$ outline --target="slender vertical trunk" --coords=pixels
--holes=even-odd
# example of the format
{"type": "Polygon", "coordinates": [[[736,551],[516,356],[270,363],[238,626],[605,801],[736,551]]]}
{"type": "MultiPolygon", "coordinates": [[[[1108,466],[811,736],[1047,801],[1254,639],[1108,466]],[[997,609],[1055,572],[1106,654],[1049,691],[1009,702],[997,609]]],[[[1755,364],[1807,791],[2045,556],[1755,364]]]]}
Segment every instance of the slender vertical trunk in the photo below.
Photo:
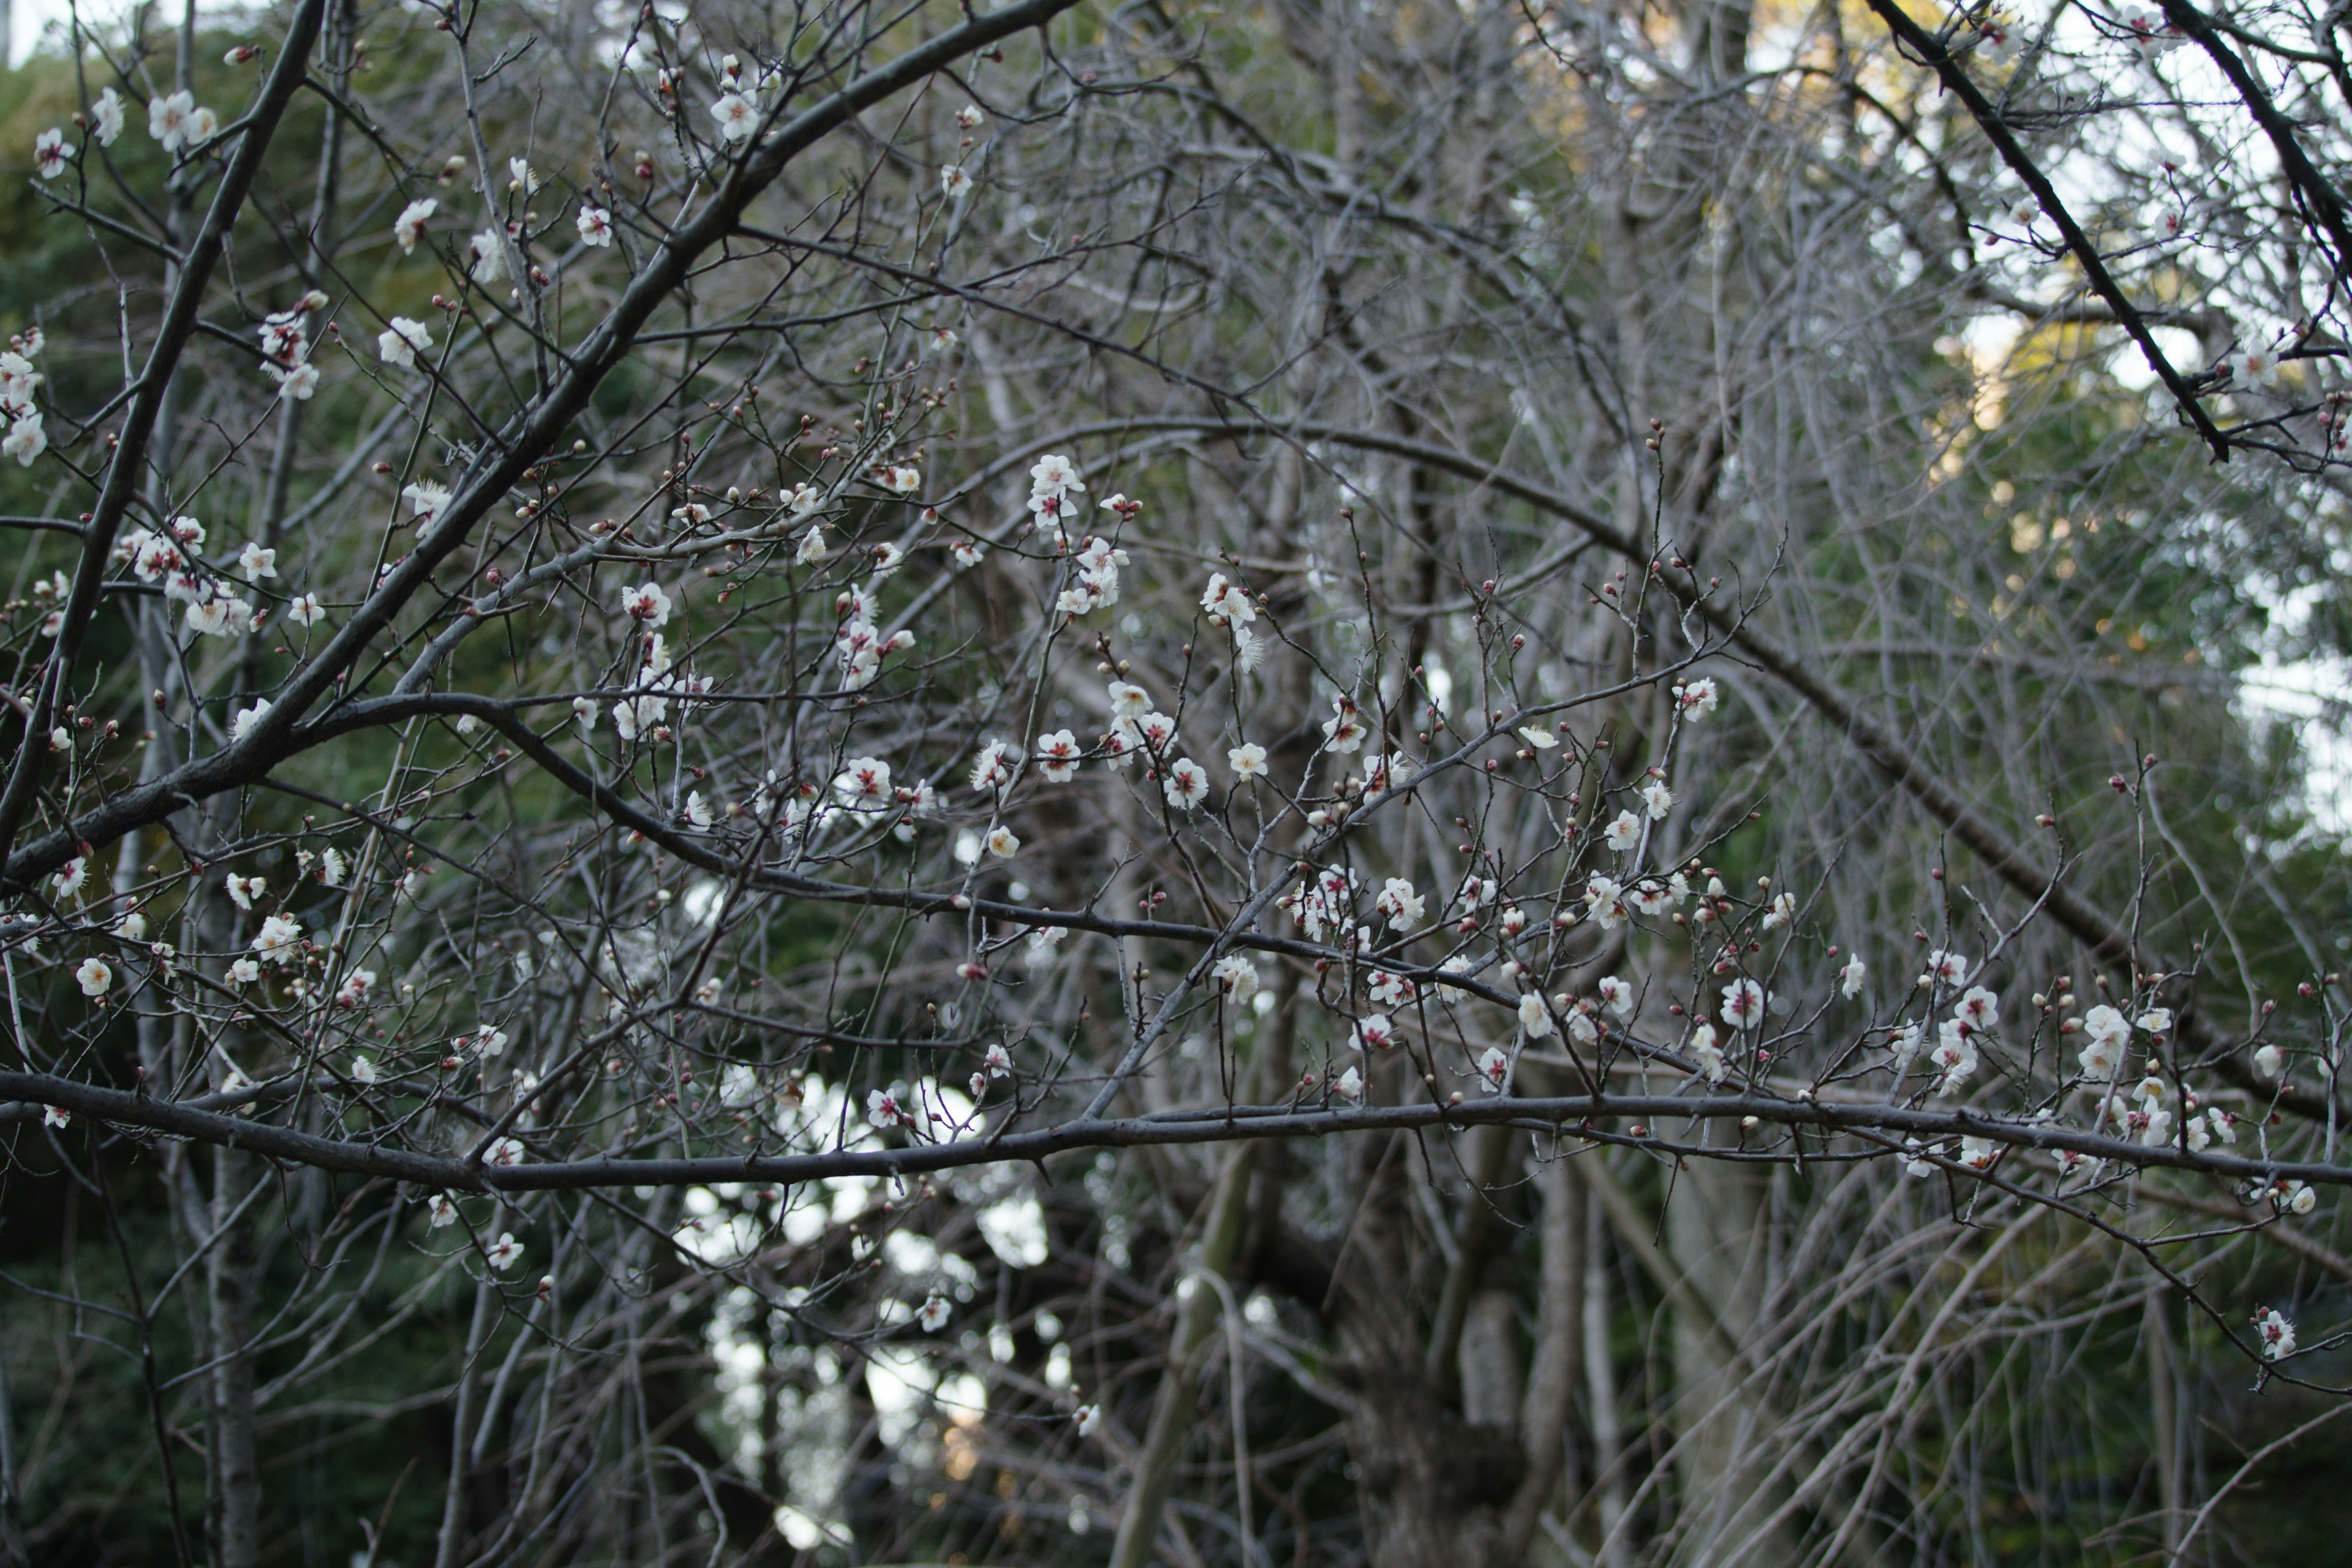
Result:
{"type": "Polygon", "coordinates": [[[1585,1279],[1583,1308],[1584,1363],[1589,1390],[1594,1470],[1601,1485],[1597,1514],[1601,1542],[1596,1559],[1605,1568],[1622,1568],[1631,1561],[1631,1544],[1622,1525],[1629,1506],[1627,1479],[1621,1467],[1623,1441],[1610,1326],[1610,1223],[1600,1192],[1587,1186],[1585,1279]]]}
{"type": "Polygon", "coordinates": [[[1690,1310],[1676,1305],[1675,1330],[1681,1520],[1689,1540],[1714,1543],[1696,1551],[1696,1560],[1750,1568],[1775,1568],[1800,1561],[1798,1531],[1784,1522],[1748,1546],[1758,1521],[1785,1500],[1786,1483],[1762,1480],[1781,1456],[1772,1426],[1725,1337],[1744,1344],[1749,1336],[1753,1308],[1766,1289],[1767,1178],[1751,1167],[1697,1163],[1676,1177],[1676,1193],[1667,1210],[1666,1235],[1670,1255],[1696,1298],[1690,1310]]]}
{"type": "Polygon", "coordinates": [[[1561,1155],[1540,1162],[1535,1178],[1541,1196],[1539,1296],[1535,1355],[1518,1425],[1528,1472],[1507,1513],[1496,1568],[1514,1568],[1526,1559],[1545,1510],[1565,1490],[1572,1494],[1574,1465],[1570,1447],[1570,1418],[1586,1359],[1587,1226],[1583,1189],[1569,1159],[1561,1155]]]}
{"type": "Polygon", "coordinates": [[[2170,1321],[2169,1301],[2163,1293],[2153,1293],[2147,1299],[2144,1318],[2149,1363],[2148,1378],[2154,1458],[2158,1473],[2161,1536],[2168,1563],[2178,1555],[2186,1521],[2179,1362],[2170,1321]]]}
{"type": "Polygon", "coordinates": [[[217,1238],[206,1257],[207,1311],[212,1330],[210,1390],[213,1451],[207,1471],[215,1486],[207,1513],[213,1568],[252,1568],[258,1561],[259,1491],[253,1363],[247,1349],[252,1329],[254,1293],[254,1246],[249,1216],[236,1214],[254,1175],[249,1155],[222,1148],[215,1158],[210,1227],[217,1238]]]}
{"type": "Polygon", "coordinates": [[[458,1375],[457,1400],[452,1428],[450,1469],[435,1557],[436,1568],[455,1568],[467,1515],[466,1500],[470,1471],[470,1433],[474,1421],[479,1363],[497,1317],[492,1304],[498,1292],[485,1280],[477,1284],[471,1324],[458,1375]]]}

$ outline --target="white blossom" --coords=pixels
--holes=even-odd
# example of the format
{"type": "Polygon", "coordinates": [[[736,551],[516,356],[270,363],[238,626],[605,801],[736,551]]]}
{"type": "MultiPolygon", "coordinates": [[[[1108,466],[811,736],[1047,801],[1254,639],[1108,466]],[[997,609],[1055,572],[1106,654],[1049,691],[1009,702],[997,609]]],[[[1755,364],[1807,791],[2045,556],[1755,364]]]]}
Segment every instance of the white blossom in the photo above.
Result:
{"type": "Polygon", "coordinates": [[[112,983],[113,975],[110,967],[103,961],[95,956],[85,959],[75,970],[75,979],[81,992],[86,997],[98,998],[106,994],[112,983]]]}
{"type": "Polygon", "coordinates": [[[719,132],[722,141],[730,143],[748,138],[757,128],[759,113],[756,104],[740,92],[729,91],[711,105],[710,111],[718,122],[719,132]]]}
{"type": "Polygon", "coordinates": [[[91,115],[94,137],[102,147],[111,146],[121,132],[124,122],[123,102],[111,86],[101,89],[92,105],[91,115]]]}
{"type": "Polygon", "coordinates": [[[1206,770],[1190,758],[1182,758],[1169,766],[1164,783],[1164,794],[1171,805],[1190,812],[1204,801],[1209,790],[1209,779],[1206,770]]]}
{"type": "Polygon", "coordinates": [[[5,439],[0,439],[0,454],[15,459],[22,466],[28,467],[46,449],[47,445],[41,414],[30,411],[15,418],[5,439]]]}
{"type": "Polygon", "coordinates": [[[415,365],[417,353],[430,351],[434,345],[434,340],[428,327],[423,322],[405,317],[394,316],[384,331],[378,335],[379,356],[383,362],[400,368],[410,368],[415,365]]]}
{"type": "Polygon", "coordinates": [[[1754,1028],[1762,1022],[1766,1008],[1766,996],[1762,985],[1753,979],[1741,978],[1733,982],[1725,988],[1720,1009],[1721,1021],[1734,1029],[1754,1028]]]}
{"type": "Polygon", "coordinates": [[[1260,984],[1258,972],[1250,959],[1239,953],[1228,953],[1220,957],[1212,968],[1210,978],[1238,1003],[1246,1003],[1255,994],[1260,984]]]}
{"type": "Polygon", "coordinates": [[[437,198],[426,197],[408,203],[399,214],[394,226],[394,237],[403,254],[412,254],[423,235],[425,224],[437,212],[437,198]]]}
{"type": "Polygon", "coordinates": [[[1867,965],[1859,955],[1849,958],[1840,972],[1840,987],[1842,994],[1849,1000],[1857,997],[1864,988],[1867,975],[1867,965]]]}
{"type": "Polygon", "coordinates": [[[189,140],[191,120],[196,109],[191,91],[183,89],[165,95],[160,95],[150,100],[148,123],[151,136],[167,153],[177,153],[189,140]]]}

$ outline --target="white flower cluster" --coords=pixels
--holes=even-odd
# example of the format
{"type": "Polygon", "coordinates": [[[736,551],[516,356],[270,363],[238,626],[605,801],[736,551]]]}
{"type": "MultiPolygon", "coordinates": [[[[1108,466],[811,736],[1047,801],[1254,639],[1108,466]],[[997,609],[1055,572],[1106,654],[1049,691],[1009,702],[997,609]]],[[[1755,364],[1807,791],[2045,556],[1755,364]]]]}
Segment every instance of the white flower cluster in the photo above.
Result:
{"type": "Polygon", "coordinates": [[[9,351],[0,353],[0,413],[10,421],[5,437],[0,439],[0,453],[17,461],[22,466],[29,466],[47,447],[42,418],[34,398],[44,377],[35,370],[32,361],[44,347],[43,333],[37,328],[11,338],[9,351]]]}
{"type": "Polygon", "coordinates": [[[1208,619],[1224,628],[1233,641],[1237,666],[1244,671],[1256,668],[1265,656],[1265,641],[1250,629],[1257,616],[1257,605],[1246,590],[1220,573],[1213,574],[1199,603],[1208,619]]]}
{"type": "Polygon", "coordinates": [[[327,305],[329,297],[316,289],[307,292],[293,309],[267,315],[259,331],[266,371],[278,384],[282,400],[307,401],[316,393],[320,374],[311,360],[306,321],[308,314],[327,305]]]}
{"type": "Polygon", "coordinates": [[[1087,488],[1068,457],[1046,455],[1031,468],[1032,492],[1027,503],[1035,533],[1056,544],[1064,542],[1078,504],[1072,497],[1084,494],[1087,488]]]}
{"type": "MultiPolygon", "coordinates": [[[[230,584],[205,568],[198,554],[207,536],[204,524],[191,516],[174,516],[161,531],[137,528],[128,530],[117,540],[113,558],[129,565],[140,581],[159,585],[165,598],[187,605],[185,620],[190,630],[202,635],[222,637],[241,636],[260,628],[268,616],[235,592],[230,584]]],[[[236,570],[249,581],[277,576],[276,551],[250,542],[240,550],[236,570]]],[[[304,625],[316,618],[316,601],[307,595],[296,605],[304,625]]],[[[250,710],[232,728],[232,738],[239,738],[259,714],[250,710]]]]}

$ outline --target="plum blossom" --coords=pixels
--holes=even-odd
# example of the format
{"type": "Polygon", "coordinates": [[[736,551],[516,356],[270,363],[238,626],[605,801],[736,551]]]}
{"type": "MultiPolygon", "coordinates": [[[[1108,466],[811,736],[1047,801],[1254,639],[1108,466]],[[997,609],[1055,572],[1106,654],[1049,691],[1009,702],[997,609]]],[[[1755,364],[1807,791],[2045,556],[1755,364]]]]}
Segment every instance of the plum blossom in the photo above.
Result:
{"type": "Polygon", "coordinates": [[[1971,960],[1955,951],[1935,950],[1929,952],[1926,970],[1919,982],[1922,987],[1938,984],[1957,988],[1966,984],[1971,971],[1971,960]]]}
{"type": "Polygon", "coordinates": [[[21,353],[0,351],[0,412],[13,417],[33,413],[35,409],[34,398],[38,386],[45,378],[34,370],[31,360],[21,353]]]}
{"type": "Polygon", "coordinates": [[[991,830],[983,843],[987,851],[993,858],[1009,859],[1018,853],[1022,840],[1008,827],[999,825],[991,830]]]}
{"type": "Polygon", "coordinates": [[[184,89],[156,97],[149,102],[149,131],[152,138],[168,153],[176,153],[189,141],[192,119],[196,110],[192,92],[184,89]]]}
{"type": "Polygon", "coordinates": [[[394,237],[403,254],[413,254],[424,232],[424,226],[437,210],[438,204],[436,198],[425,197],[408,203],[399,214],[394,226],[394,237]]]}
{"type": "Polygon", "coordinates": [[[1937,1043],[1929,1054],[1929,1061],[1945,1074],[1937,1092],[1948,1096],[1956,1092],[1972,1078],[1979,1064],[1978,1052],[1965,1027],[1956,1020],[1947,1020],[1939,1026],[1937,1043]]]}
{"type": "Polygon", "coordinates": [[[2296,1347],[2295,1331],[2291,1321],[2274,1309],[2267,1310],[2256,1322],[2256,1333],[2264,1359],[2276,1362],[2294,1354],[2296,1347]]]}
{"type": "Polygon", "coordinates": [[[43,416],[37,412],[28,412],[15,418],[5,439],[0,439],[0,453],[27,467],[47,448],[47,444],[43,426],[43,416]]]}
{"type": "Polygon", "coordinates": [[[1501,1092],[1507,1072],[1509,1060],[1500,1047],[1490,1047],[1478,1058],[1477,1070],[1482,1080],[1490,1092],[1501,1092]]]}
{"type": "Polygon", "coordinates": [[[1227,751],[1228,764],[1238,779],[1247,781],[1267,776],[1266,752],[1263,746],[1255,742],[1246,742],[1227,751]]]}
{"type": "Polygon", "coordinates": [[[1357,703],[1351,696],[1340,695],[1333,700],[1334,717],[1324,723],[1323,730],[1326,737],[1325,749],[1335,753],[1353,753],[1361,748],[1368,731],[1361,719],[1357,703]]]}
{"type": "Polygon", "coordinates": [[[1409,931],[1423,923],[1425,918],[1425,901],[1408,879],[1386,878],[1382,889],[1375,900],[1375,908],[1389,920],[1391,931],[1401,932],[1409,931]]]}
{"type": "Polygon", "coordinates": [[[1716,710],[1719,699],[1717,684],[1711,678],[1703,678],[1695,681],[1675,687],[1673,692],[1678,710],[1686,719],[1694,721],[1706,718],[1716,710]]]}
{"type": "Polygon", "coordinates": [[[1638,791],[1650,820],[1659,821],[1666,818],[1674,805],[1674,795],[1663,780],[1653,779],[1638,791]]]}
{"type": "Polygon", "coordinates": [[[1212,967],[1210,978],[1223,993],[1232,996],[1236,1003],[1246,1003],[1256,994],[1260,983],[1257,969],[1248,957],[1237,953],[1229,953],[1220,957],[1212,967]]]}
{"type": "Polygon", "coordinates": [[[1632,811],[1622,811],[1604,828],[1603,838],[1609,849],[1621,854],[1633,852],[1639,845],[1643,833],[1643,820],[1632,811]]]}
{"type": "Polygon", "coordinates": [[[289,367],[265,362],[264,372],[278,383],[280,400],[294,401],[307,401],[314,395],[320,381],[320,374],[317,365],[306,358],[289,367]]]}
{"type": "Polygon", "coordinates": [[[521,1246],[510,1233],[504,1233],[486,1250],[485,1257],[493,1271],[503,1272],[511,1268],[520,1258],[523,1250],[521,1246]]]}
{"type": "Polygon", "coordinates": [[[1231,582],[1221,573],[1212,574],[1200,601],[1201,606],[1208,618],[1232,630],[1251,625],[1256,618],[1256,606],[1244,588],[1231,582]]]}
{"type": "Polygon", "coordinates": [[[1353,1103],[1361,1101],[1364,1094],[1364,1079],[1355,1066],[1349,1065],[1331,1085],[1333,1094],[1338,1098],[1353,1103]]]}
{"type": "Polygon", "coordinates": [[[1165,796],[1171,805],[1187,812],[1194,809],[1205,800],[1209,792],[1210,783],[1206,770],[1188,757],[1181,759],[1170,766],[1164,784],[1165,796]]]}
{"type": "Polygon", "coordinates": [[[274,914],[268,917],[250,944],[253,952],[264,959],[281,960],[290,958],[302,936],[302,929],[299,921],[284,914],[274,914]]]}
{"type": "Polygon", "coordinates": [[[1085,492],[1087,487],[1067,457],[1048,454],[1031,468],[1032,492],[1028,504],[1034,531],[1055,542],[1063,539],[1066,526],[1075,515],[1078,505],[1072,498],[1085,492]]]}
{"type": "Polygon", "coordinates": [[[1530,992],[1520,996],[1517,1004],[1517,1014],[1520,1027],[1530,1039],[1550,1037],[1554,1029],[1553,1019],[1540,993],[1530,992]]]}
{"type": "Polygon", "coordinates": [[[1721,1021],[1735,1029],[1751,1029],[1761,1024],[1766,1011],[1766,998],[1763,987],[1755,980],[1743,978],[1733,982],[1724,990],[1720,1011],[1721,1021]]]}
{"type": "Polygon", "coordinates": [[[2174,47],[2182,41],[2179,34],[2161,14],[2136,5],[2124,7],[2120,19],[2136,48],[2145,57],[2152,57],[2174,47]]]}
{"type": "Polygon", "coordinates": [[[525,1157],[525,1150],[520,1141],[510,1136],[501,1136],[491,1141],[479,1158],[485,1165],[494,1168],[509,1168],[522,1163],[525,1157]]]}
{"type": "Polygon", "coordinates": [[[2121,1012],[2105,1003],[2090,1009],[2082,1018],[2085,1042],[2077,1058],[2084,1078],[2104,1080],[2113,1076],[2121,1062],[2129,1040],[2130,1026],[2121,1012]]]}
{"type": "Polygon", "coordinates": [[[2254,1052],[2254,1063],[2257,1072],[2263,1077],[2274,1081],[2282,1081],[2284,1077],[2284,1056],[2279,1047],[2266,1042],[2254,1052]]]}
{"type": "Polygon", "coordinates": [[[436,520],[452,497],[448,487],[431,480],[417,480],[404,487],[401,494],[411,505],[414,522],[420,527],[427,526],[436,520]]]}
{"type": "Polygon", "coordinates": [[[648,583],[635,587],[624,588],[621,596],[621,607],[624,614],[633,619],[643,623],[650,629],[658,629],[667,624],[672,611],[672,603],[667,595],[656,584],[648,583]]]}
{"type": "Polygon", "coordinates": [[[1396,1044],[1392,1020],[1387,1014],[1373,1014],[1358,1020],[1351,1034],[1351,1042],[1357,1049],[1367,1052],[1389,1049],[1396,1044]]]}
{"type": "Polygon", "coordinates": [[[101,89],[92,105],[91,115],[94,137],[103,148],[111,146],[120,135],[124,125],[124,111],[122,101],[114,89],[110,86],[101,89]]]}
{"type": "Polygon", "coordinates": [[[291,600],[284,612],[286,619],[296,626],[307,627],[319,624],[324,617],[325,612],[315,594],[307,592],[291,600]]]}
{"type": "Polygon", "coordinates": [[[505,276],[506,267],[505,236],[497,227],[487,227],[473,234],[469,239],[470,264],[467,277],[475,283],[487,285],[494,283],[505,276]]]}
{"type": "Polygon", "coordinates": [[[1996,994],[1980,985],[1969,987],[1955,1005],[1953,1016],[1970,1030],[1981,1031],[1991,1028],[1997,1020],[1999,999],[1996,994]]]}
{"type": "Polygon", "coordinates": [[[2274,386],[2279,379],[2281,362],[2276,351],[2259,345],[2252,345],[2225,356],[2221,365],[2232,384],[2241,387],[2267,388],[2274,386]]]}
{"type": "Polygon", "coordinates": [[[1008,787],[1013,781],[1017,764],[1017,755],[1006,742],[992,740],[984,745],[977,755],[969,776],[970,787],[976,793],[986,794],[1008,787]]]}
{"type": "Polygon", "coordinates": [[[916,1314],[916,1321],[924,1332],[935,1332],[946,1326],[951,1316],[950,1308],[944,1298],[936,1293],[929,1296],[916,1314]]]}
{"type": "Polygon", "coordinates": [[[1633,986],[1618,976],[1611,975],[1599,980],[1597,990],[1603,1003],[1621,1019],[1630,1018],[1635,1006],[1636,997],[1633,986]]]}
{"type": "Polygon", "coordinates": [[[835,791],[853,805],[871,807],[890,802],[891,768],[887,762],[870,757],[855,759],[845,763],[844,772],[835,780],[835,791]]]}
{"type": "Polygon", "coordinates": [[[614,226],[609,209],[590,205],[582,207],[576,218],[576,227],[582,244],[593,248],[611,247],[614,237],[614,226]]]}
{"type": "Polygon", "coordinates": [[[73,156],[75,149],[67,143],[61,129],[52,128],[41,132],[37,138],[35,147],[36,170],[41,178],[52,180],[63,174],[68,160],[73,156]]]}
{"type": "Polygon", "coordinates": [[[710,111],[717,122],[722,142],[732,143],[751,136],[757,128],[759,113],[756,104],[740,91],[729,91],[711,105],[710,111]]]}
{"type": "Polygon", "coordinates": [[[434,345],[434,340],[428,327],[424,322],[402,316],[394,316],[384,331],[378,335],[379,356],[385,363],[403,369],[414,367],[417,353],[430,351],[434,345]]]}
{"type": "Polygon", "coordinates": [[[1718,1042],[1717,1032],[1710,1023],[1699,1022],[1693,1029],[1689,1047],[1692,1056],[1700,1072],[1711,1085],[1721,1085],[1727,1076],[1728,1065],[1718,1042]]]}
{"type": "Polygon", "coordinates": [[[58,899],[69,898],[79,891],[87,879],[87,864],[84,857],[77,856],[67,861],[64,867],[51,878],[51,885],[58,899]]]}
{"type": "Polygon", "coordinates": [[[101,959],[90,957],[84,960],[74,972],[76,981],[83,995],[93,999],[104,996],[111,986],[113,976],[110,967],[101,959]]]}
{"type": "Polygon", "coordinates": [[[972,182],[969,173],[960,165],[951,163],[942,166],[940,173],[941,184],[944,195],[951,200],[961,198],[971,190],[972,182]]]}
{"type": "Polygon", "coordinates": [[[1867,965],[1860,956],[1853,956],[1843,967],[1840,973],[1840,988],[1842,995],[1850,1000],[1858,996],[1864,988],[1867,975],[1867,965]]]}
{"type": "Polygon", "coordinates": [[[1118,720],[1132,721],[1139,719],[1151,710],[1150,698],[1142,687],[1125,681],[1112,681],[1108,688],[1113,718],[1118,720]]]}
{"type": "Polygon", "coordinates": [[[1040,773],[1050,783],[1066,783],[1074,777],[1078,768],[1081,750],[1073,732],[1066,728],[1039,737],[1036,748],[1040,773]]]}

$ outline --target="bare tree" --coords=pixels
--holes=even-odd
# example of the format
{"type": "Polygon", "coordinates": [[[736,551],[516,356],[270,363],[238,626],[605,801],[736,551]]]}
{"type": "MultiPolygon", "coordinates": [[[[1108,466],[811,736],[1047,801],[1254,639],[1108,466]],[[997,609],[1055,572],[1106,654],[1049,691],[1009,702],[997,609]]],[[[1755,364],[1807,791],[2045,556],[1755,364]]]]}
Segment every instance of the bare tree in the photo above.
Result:
{"type": "MultiPolygon", "coordinates": [[[[1862,39],[1835,11],[1288,5],[1234,18],[1144,6],[436,7],[293,5],[73,33],[28,178],[74,268],[0,360],[23,573],[4,645],[17,740],[0,794],[12,1109],[23,1209],[73,1215],[13,1300],[0,1431],[0,1554],[94,1558],[109,1503],[69,1472],[79,1360],[20,1387],[31,1334],[102,1346],[151,1447],[119,1489],[159,1500],[151,1545],[189,1563],[912,1561],[1847,1563],[1996,1560],[1984,1522],[2022,1508],[2062,1550],[2098,1533],[2217,1563],[2258,1465],[2342,1407],[2328,1191],[2340,1186],[2341,855],[2292,798],[2306,756],[2237,702],[2284,605],[2334,616],[2334,261],[2326,153],[2293,94],[2105,101],[2086,83],[2158,23],[2059,18],[1991,78],[2009,25],[1984,12],[1862,39]],[[2217,148],[2198,235],[2108,245],[2101,226],[2173,184],[2137,135],[2217,148]],[[408,1423],[426,1436],[331,1522],[275,1478],[408,1423]],[[2133,1479],[2073,1511],[2041,1488],[2123,1430],[2133,1479]],[[2237,324],[2314,289],[2280,372],[2237,324]],[[2273,157],[2301,229],[2257,210],[2273,157]]],[[[2226,79],[2241,46],[2330,91],[2333,44],[2288,47],[2167,4],[2226,79]]]]}

